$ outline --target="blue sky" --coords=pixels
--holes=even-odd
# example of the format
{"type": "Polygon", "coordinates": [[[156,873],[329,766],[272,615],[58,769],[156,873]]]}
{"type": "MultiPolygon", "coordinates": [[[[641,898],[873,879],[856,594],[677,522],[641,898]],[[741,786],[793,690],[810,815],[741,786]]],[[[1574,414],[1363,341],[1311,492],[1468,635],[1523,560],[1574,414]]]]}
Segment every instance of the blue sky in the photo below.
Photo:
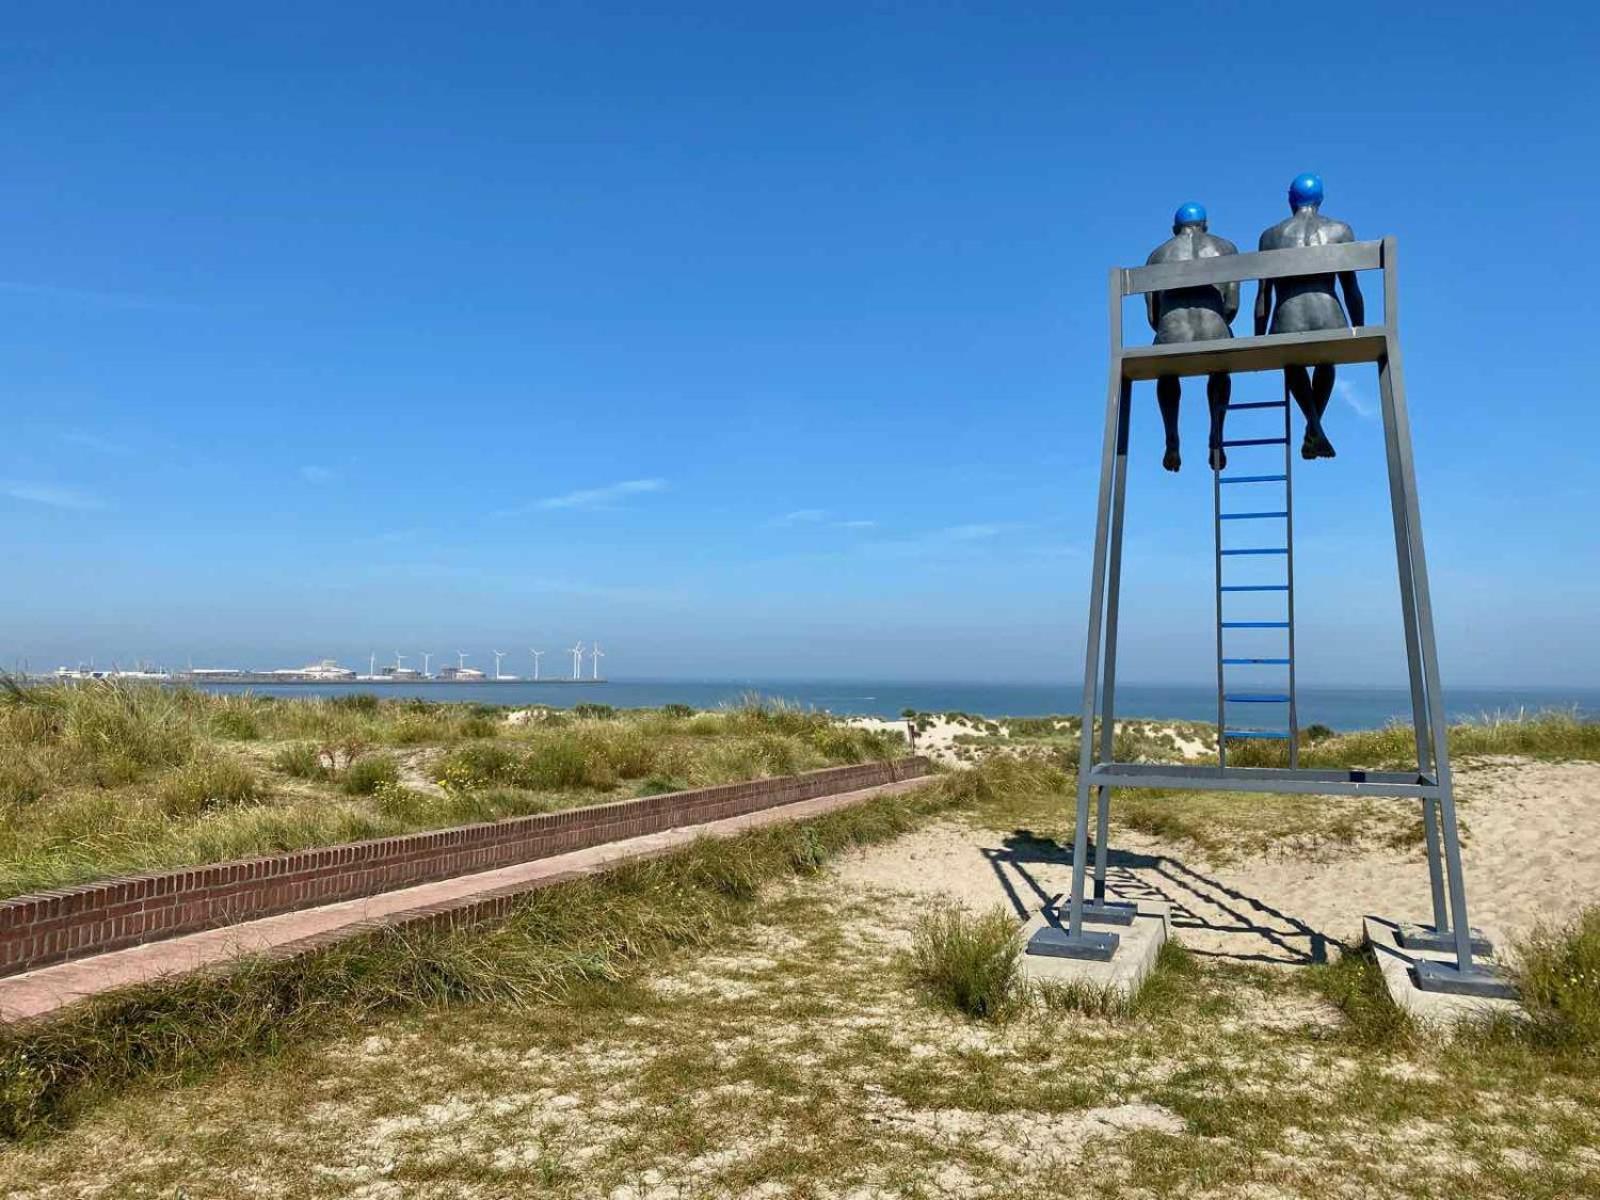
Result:
{"type": "MultiPolygon", "coordinates": [[[[1068,679],[1080,669],[1104,389],[1106,268],[1144,260],[1182,200],[1205,202],[1215,231],[1251,247],[1299,170],[1323,173],[1329,211],[1365,237],[1400,237],[1407,375],[1446,683],[1594,684],[1600,664],[1593,297],[1580,278],[1596,212],[1596,16],[1576,7],[1508,21],[1503,6],[1454,4],[1446,21],[1418,6],[803,5],[51,5],[13,6],[0,39],[0,368],[10,444],[0,471],[0,550],[8,564],[0,655],[44,667],[81,658],[274,665],[340,656],[605,643],[614,675],[1068,679]]],[[[1392,542],[1371,373],[1349,371],[1328,423],[1341,457],[1302,470],[1297,494],[1302,680],[1340,684],[1402,677],[1392,542]]],[[[1163,474],[1154,393],[1140,388],[1131,481],[1123,670],[1138,681],[1204,680],[1212,669],[1210,497],[1200,391],[1185,398],[1186,470],[1163,474]]],[[[1271,398],[1276,382],[1241,378],[1237,398],[1271,398]]]]}

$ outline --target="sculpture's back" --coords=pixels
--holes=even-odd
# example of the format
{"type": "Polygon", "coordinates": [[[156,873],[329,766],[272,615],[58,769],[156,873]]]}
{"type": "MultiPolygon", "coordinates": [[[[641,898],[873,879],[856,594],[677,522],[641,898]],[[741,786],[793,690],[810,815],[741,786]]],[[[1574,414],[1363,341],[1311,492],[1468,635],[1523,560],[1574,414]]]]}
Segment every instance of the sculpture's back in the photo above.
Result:
{"type": "MultiPolygon", "coordinates": [[[[1349,327],[1349,320],[1335,290],[1336,276],[1329,274],[1285,278],[1276,283],[1277,295],[1268,330],[1272,333],[1308,332],[1349,327]]],[[[1260,237],[1259,250],[1272,250],[1353,242],[1355,238],[1349,224],[1322,215],[1315,207],[1306,207],[1264,232],[1260,237]]]]}
{"type": "MultiPolygon", "coordinates": [[[[1152,300],[1155,343],[1162,344],[1228,338],[1232,336],[1230,324],[1238,309],[1239,284],[1230,283],[1173,289],[1153,294],[1152,300]]],[[[1148,265],[1237,254],[1237,247],[1228,240],[1198,229],[1185,229],[1155,249],[1147,260],[1148,265]]]]}

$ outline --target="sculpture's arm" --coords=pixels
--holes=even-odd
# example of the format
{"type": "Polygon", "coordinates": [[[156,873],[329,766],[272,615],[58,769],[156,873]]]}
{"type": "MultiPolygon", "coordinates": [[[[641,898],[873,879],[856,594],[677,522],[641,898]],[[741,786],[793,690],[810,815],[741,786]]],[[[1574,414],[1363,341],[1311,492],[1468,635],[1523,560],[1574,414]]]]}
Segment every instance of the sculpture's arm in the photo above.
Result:
{"type": "Polygon", "coordinates": [[[1267,279],[1259,280],[1254,312],[1254,331],[1256,336],[1262,336],[1267,332],[1272,306],[1272,281],[1267,279]]]}
{"type": "Polygon", "coordinates": [[[1365,324],[1365,316],[1364,301],[1355,272],[1339,273],[1338,279],[1344,294],[1349,318],[1352,326],[1358,327],[1365,324]]]}
{"type": "Polygon", "coordinates": [[[1222,286],[1223,314],[1225,321],[1230,327],[1238,312],[1240,300],[1240,289],[1237,281],[1230,281],[1222,286]]]}
{"type": "Polygon", "coordinates": [[[1157,331],[1159,326],[1158,315],[1158,292],[1146,292],[1145,297],[1147,320],[1152,331],[1157,331]]]}

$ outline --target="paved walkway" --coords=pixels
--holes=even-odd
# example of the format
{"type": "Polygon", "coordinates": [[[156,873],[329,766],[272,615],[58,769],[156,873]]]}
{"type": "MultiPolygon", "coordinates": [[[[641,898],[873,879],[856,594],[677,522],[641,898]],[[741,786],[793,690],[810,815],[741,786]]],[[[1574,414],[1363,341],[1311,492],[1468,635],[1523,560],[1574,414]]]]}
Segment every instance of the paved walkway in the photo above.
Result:
{"type": "Polygon", "coordinates": [[[700,836],[729,837],[750,829],[807,818],[859,803],[871,797],[901,793],[929,784],[930,776],[794,803],[723,820],[665,831],[498,869],[410,887],[350,901],[287,913],[55,965],[0,979],[0,1023],[40,1017],[83,998],[117,988],[216,966],[244,954],[307,952],[380,925],[397,924],[466,907],[489,897],[523,893],[603,870],[618,862],[655,856],[682,847],[700,836]]]}

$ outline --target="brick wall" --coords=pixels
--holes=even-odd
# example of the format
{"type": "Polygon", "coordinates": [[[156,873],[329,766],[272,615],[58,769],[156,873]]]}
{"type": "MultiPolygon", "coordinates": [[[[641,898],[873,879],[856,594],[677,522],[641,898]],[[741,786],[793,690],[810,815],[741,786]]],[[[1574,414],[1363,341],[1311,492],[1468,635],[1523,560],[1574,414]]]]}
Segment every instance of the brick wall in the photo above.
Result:
{"type": "Polygon", "coordinates": [[[0,903],[0,975],[284,911],[352,899],[415,884],[482,871],[673,828],[705,822],[927,774],[927,759],[907,758],[667,794],[545,814],[94,883],[22,896],[0,903]]]}

